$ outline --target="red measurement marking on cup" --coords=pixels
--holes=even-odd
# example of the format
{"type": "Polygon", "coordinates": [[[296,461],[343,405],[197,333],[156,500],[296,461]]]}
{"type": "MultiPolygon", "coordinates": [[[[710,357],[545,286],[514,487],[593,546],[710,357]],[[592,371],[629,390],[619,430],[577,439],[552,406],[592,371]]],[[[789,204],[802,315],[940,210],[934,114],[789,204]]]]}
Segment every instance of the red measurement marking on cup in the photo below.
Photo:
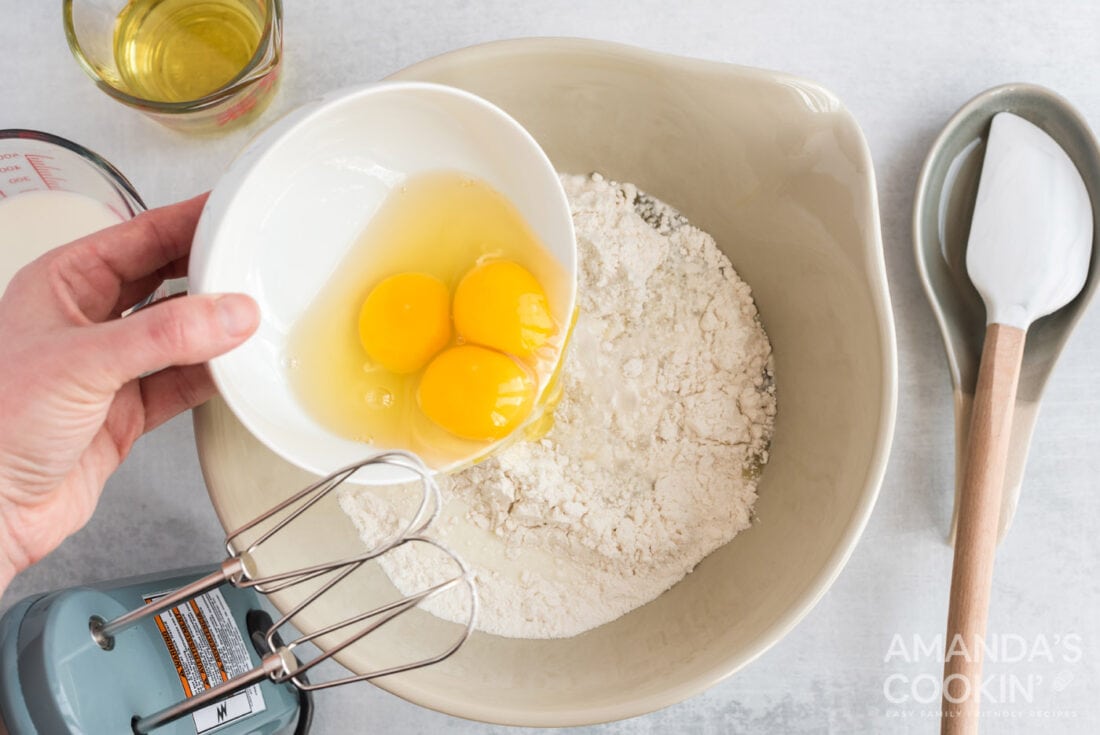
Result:
{"type": "Polygon", "coordinates": [[[46,187],[52,190],[56,188],[66,180],[62,177],[56,174],[61,170],[46,162],[54,160],[52,156],[37,154],[26,154],[25,158],[46,187]]]}
{"type": "MultiPolygon", "coordinates": [[[[0,174],[4,179],[0,184],[10,186],[25,183],[30,183],[30,177],[23,175],[24,167],[17,159],[21,158],[23,154],[11,153],[0,154],[0,174]]],[[[0,190],[0,197],[6,198],[8,194],[7,192],[0,190]]]]}
{"type": "Polygon", "coordinates": [[[269,92],[278,79],[281,72],[281,66],[277,65],[261,79],[237,102],[217,116],[216,121],[217,126],[224,126],[249,113],[259,104],[261,98],[269,92]]]}

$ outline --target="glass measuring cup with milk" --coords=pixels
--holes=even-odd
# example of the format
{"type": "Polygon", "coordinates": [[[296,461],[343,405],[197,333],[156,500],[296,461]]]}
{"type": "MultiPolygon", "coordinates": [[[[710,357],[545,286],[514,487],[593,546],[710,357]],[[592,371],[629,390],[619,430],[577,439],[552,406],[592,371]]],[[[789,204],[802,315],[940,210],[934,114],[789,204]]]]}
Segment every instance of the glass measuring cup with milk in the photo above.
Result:
{"type": "Polygon", "coordinates": [[[0,294],[19,269],[48,250],[104,228],[132,218],[146,208],[132,185],[120,172],[100,156],[66,139],[45,133],[27,130],[0,130],[0,294]]]}

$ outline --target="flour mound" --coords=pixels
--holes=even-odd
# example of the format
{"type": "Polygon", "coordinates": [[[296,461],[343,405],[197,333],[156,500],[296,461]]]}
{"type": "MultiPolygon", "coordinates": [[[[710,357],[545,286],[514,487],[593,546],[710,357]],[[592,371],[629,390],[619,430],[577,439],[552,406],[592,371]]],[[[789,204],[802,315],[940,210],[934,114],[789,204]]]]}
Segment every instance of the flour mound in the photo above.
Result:
{"type": "MultiPolygon", "coordinates": [[[[445,512],[434,533],[460,553],[476,572],[481,605],[478,628],[502,636],[529,638],[569,637],[604,624],[655,598],[690,572],[703,558],[749,526],[760,468],[766,463],[776,406],[771,373],[771,349],[749,290],[709,235],[690,225],[677,211],[628,184],[613,183],[597,175],[561,177],[572,208],[578,243],[578,318],[566,356],[554,428],[540,441],[515,444],[493,458],[444,480],[445,512]]],[[[436,577],[432,560],[407,547],[386,555],[380,563],[399,588],[408,592],[436,577]]],[[[364,498],[372,490],[345,490],[340,502],[368,544],[377,539],[379,514],[391,512],[364,498]]],[[[466,618],[466,600],[441,597],[425,606],[436,615],[455,621],[466,618]]]]}

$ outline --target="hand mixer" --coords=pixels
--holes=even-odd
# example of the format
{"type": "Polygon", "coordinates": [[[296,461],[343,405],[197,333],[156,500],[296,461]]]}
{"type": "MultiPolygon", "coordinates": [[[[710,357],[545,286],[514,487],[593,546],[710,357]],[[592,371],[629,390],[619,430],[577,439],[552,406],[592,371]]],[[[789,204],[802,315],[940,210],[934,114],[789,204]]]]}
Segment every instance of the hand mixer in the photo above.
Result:
{"type": "Polygon", "coordinates": [[[54,592],[18,602],[0,621],[0,727],[12,735],[59,735],[63,733],[197,735],[214,732],[220,735],[276,735],[296,721],[296,734],[308,731],[310,691],[382,677],[437,663],[454,654],[472,634],[479,604],[473,576],[461,558],[425,533],[441,511],[440,491],[429,470],[415,454],[388,450],[346,467],[292,495],[226,536],[227,559],[212,571],[152,576],[54,592]],[[386,465],[411,472],[422,492],[416,512],[399,533],[351,557],[260,574],[262,552],[355,473],[367,465],[386,465]],[[431,598],[452,591],[468,595],[468,616],[451,645],[417,660],[315,683],[306,678],[310,670],[431,598]],[[324,625],[285,643],[282,632],[293,632],[294,619],[372,560],[411,542],[437,548],[455,571],[438,583],[324,625]],[[272,623],[262,596],[306,584],[304,597],[272,623]],[[302,646],[311,642],[319,652],[307,656],[302,646]]]}

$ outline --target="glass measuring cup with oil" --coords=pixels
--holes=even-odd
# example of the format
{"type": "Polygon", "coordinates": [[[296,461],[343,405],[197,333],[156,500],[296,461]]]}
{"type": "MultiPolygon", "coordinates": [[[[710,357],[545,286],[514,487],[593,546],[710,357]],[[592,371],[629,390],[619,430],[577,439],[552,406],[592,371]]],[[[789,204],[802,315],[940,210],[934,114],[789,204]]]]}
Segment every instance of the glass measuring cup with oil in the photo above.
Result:
{"type": "Polygon", "coordinates": [[[257,117],[271,100],[278,79],[281,56],[281,0],[64,0],[64,21],[67,38],[74,57],[105,93],[168,126],[192,132],[213,132],[243,124],[257,117]]]}

